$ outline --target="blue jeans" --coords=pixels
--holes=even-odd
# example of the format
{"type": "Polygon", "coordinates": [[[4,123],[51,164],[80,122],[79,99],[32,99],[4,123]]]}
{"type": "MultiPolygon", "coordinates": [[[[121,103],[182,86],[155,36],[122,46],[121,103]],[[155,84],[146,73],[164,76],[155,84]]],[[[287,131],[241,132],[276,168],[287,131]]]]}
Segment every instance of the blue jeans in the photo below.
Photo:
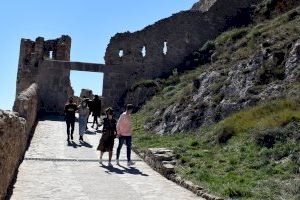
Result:
{"type": "Polygon", "coordinates": [[[119,138],[119,142],[117,150],[117,160],[119,160],[121,148],[122,148],[124,141],[126,142],[127,150],[127,161],[131,161],[131,152],[132,140],[132,136],[120,136],[119,138]]]}
{"type": "Polygon", "coordinates": [[[86,131],[87,121],[87,117],[85,116],[79,116],[79,121],[78,119],[79,123],[79,135],[82,136],[83,136],[86,131]]]}

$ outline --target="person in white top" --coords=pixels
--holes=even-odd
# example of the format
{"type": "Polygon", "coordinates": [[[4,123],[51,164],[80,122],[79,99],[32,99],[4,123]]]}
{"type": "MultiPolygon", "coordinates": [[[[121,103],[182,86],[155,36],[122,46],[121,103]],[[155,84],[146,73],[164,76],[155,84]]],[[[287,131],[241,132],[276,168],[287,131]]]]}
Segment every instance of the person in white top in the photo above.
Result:
{"type": "Polygon", "coordinates": [[[80,134],[79,139],[81,141],[83,141],[83,136],[86,131],[86,129],[89,113],[90,112],[88,107],[87,104],[86,100],[84,100],[80,103],[82,104],[78,107],[79,119],[79,136],[80,134]]]}

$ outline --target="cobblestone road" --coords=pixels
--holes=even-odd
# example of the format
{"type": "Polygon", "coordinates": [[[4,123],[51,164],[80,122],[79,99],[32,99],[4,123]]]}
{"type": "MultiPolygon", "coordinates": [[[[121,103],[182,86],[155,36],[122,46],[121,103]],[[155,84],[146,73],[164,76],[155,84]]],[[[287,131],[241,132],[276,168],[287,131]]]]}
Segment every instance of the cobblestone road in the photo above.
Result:
{"type": "MultiPolygon", "coordinates": [[[[130,200],[157,199],[161,200],[174,199],[186,200],[193,199],[202,199],[187,190],[166,179],[153,170],[136,155],[133,152],[133,159],[137,163],[134,167],[128,168],[126,164],[125,145],[123,148],[120,160],[121,167],[114,164],[113,168],[107,167],[107,162],[108,154],[105,155],[103,165],[98,164],[99,153],[96,150],[101,134],[93,132],[92,129],[84,136],[86,142],[82,143],[78,142],[78,123],[76,125],[74,142],[68,143],[66,140],[65,123],[56,118],[40,120],[37,126],[31,144],[19,169],[17,180],[14,186],[13,194],[11,199],[15,200],[38,199],[97,199],[110,200],[115,199],[130,200]]],[[[116,139],[115,147],[118,145],[116,139]]]]}

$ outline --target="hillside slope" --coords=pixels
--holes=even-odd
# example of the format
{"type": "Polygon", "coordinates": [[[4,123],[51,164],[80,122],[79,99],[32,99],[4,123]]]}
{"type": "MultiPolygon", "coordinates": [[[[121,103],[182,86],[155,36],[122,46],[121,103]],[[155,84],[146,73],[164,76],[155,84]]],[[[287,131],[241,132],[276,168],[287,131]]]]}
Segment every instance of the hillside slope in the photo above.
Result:
{"type": "MultiPolygon", "coordinates": [[[[175,70],[173,76],[165,80],[149,80],[139,83],[135,88],[151,88],[157,94],[141,108],[134,116],[134,145],[139,149],[154,147],[166,147],[174,150],[178,158],[177,172],[184,177],[202,186],[212,193],[226,198],[243,199],[300,199],[300,137],[299,133],[300,119],[300,7],[274,18],[251,26],[229,31],[203,46],[199,52],[206,52],[212,58],[209,63],[205,62],[193,70],[179,75],[175,70]]],[[[194,59],[202,59],[201,55],[196,55],[194,59]]]]}
{"type": "Polygon", "coordinates": [[[214,41],[209,41],[202,49],[213,52],[212,57],[212,63],[201,65],[194,70],[181,75],[175,74],[167,80],[149,81],[144,81],[149,85],[156,85],[152,82],[157,82],[161,88],[160,92],[150,101],[146,104],[140,112],[146,114],[146,127],[149,131],[162,134],[169,133],[176,133],[196,129],[204,125],[211,125],[223,119],[232,113],[242,109],[248,106],[252,106],[262,102],[284,97],[299,92],[297,86],[300,80],[299,58],[300,38],[298,34],[300,29],[300,17],[298,8],[276,18],[254,26],[237,29],[232,30],[221,35],[214,41]]]}

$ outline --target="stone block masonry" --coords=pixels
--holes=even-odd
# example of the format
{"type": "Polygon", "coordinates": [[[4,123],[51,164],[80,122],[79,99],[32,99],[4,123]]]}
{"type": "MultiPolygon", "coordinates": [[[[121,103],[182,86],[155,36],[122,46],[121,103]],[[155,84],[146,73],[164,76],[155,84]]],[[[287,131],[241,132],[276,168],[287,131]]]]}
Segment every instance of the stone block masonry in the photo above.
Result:
{"type": "Polygon", "coordinates": [[[33,83],[38,83],[40,90],[40,113],[57,113],[62,114],[64,105],[67,101],[68,97],[73,96],[74,92],[70,83],[70,70],[74,70],[96,72],[100,72],[104,73],[103,93],[104,101],[104,107],[111,106],[117,111],[121,110],[124,105],[124,98],[128,90],[138,81],[145,79],[154,79],[171,74],[172,70],[183,61],[186,56],[190,55],[193,51],[197,50],[208,40],[213,39],[222,32],[231,27],[244,25],[250,22],[249,10],[251,5],[259,2],[260,0],[215,0],[211,2],[206,1],[198,7],[196,4],[192,10],[180,12],[144,28],[143,30],[132,33],[128,32],[123,33],[119,33],[112,37],[107,47],[105,55],[105,64],[98,64],[75,62],[70,62],[71,38],[65,35],[59,38],[52,40],[45,40],[40,36],[34,41],[22,38],[21,42],[17,82],[17,94],[27,88],[33,83]]]}
{"type": "Polygon", "coordinates": [[[4,199],[6,195],[8,189],[14,178],[20,162],[22,161],[24,154],[28,144],[29,139],[36,121],[38,108],[38,87],[36,83],[33,83],[30,87],[25,90],[18,95],[15,101],[14,108],[13,108],[15,112],[4,111],[0,110],[0,175],[1,179],[0,184],[0,200],[4,199]]]}
{"type": "Polygon", "coordinates": [[[26,131],[26,121],[18,116],[17,113],[0,110],[0,150],[1,148],[0,155],[0,175],[1,179],[0,184],[0,200],[4,199],[6,195],[9,186],[14,178],[15,172],[17,169],[24,153],[27,142],[26,131]]]}

